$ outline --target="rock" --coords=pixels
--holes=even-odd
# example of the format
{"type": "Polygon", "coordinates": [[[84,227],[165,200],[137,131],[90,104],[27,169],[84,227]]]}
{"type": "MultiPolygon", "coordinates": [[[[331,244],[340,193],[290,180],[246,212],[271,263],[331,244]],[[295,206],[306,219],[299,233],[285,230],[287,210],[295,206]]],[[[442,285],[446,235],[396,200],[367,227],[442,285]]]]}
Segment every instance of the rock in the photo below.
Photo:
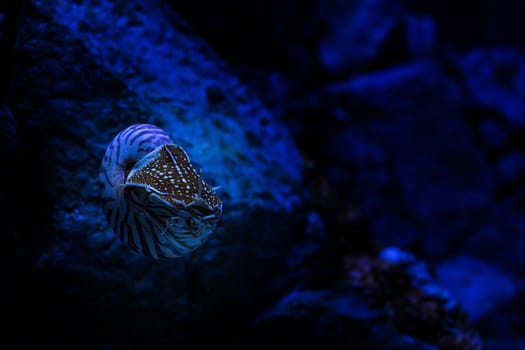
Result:
{"type": "Polygon", "coordinates": [[[490,119],[486,119],[481,121],[479,125],[479,134],[480,134],[484,144],[487,145],[490,150],[502,150],[506,146],[508,141],[510,137],[510,134],[507,126],[500,121],[490,119]]]}
{"type": "Polygon", "coordinates": [[[386,247],[382,249],[378,256],[379,259],[388,262],[395,264],[403,264],[408,263],[408,264],[412,263],[416,261],[416,257],[412,254],[404,251],[395,246],[386,247]]]}
{"type": "Polygon", "coordinates": [[[354,347],[365,349],[379,349],[377,338],[370,327],[364,326],[378,316],[355,295],[341,295],[327,290],[317,291],[305,290],[303,291],[293,291],[261,314],[251,325],[247,332],[231,341],[226,348],[231,349],[251,348],[260,349],[274,348],[279,349],[299,348],[306,349],[317,349],[328,346],[332,349],[346,349],[354,347]]]}
{"type": "Polygon", "coordinates": [[[522,257],[522,253],[525,248],[525,242],[521,239],[523,231],[522,229],[525,224],[525,220],[521,214],[525,197],[525,191],[517,186],[502,189],[503,193],[498,193],[498,202],[493,205],[479,221],[475,234],[469,235],[465,241],[461,243],[461,251],[469,255],[498,266],[510,273],[516,274],[520,275],[525,267],[525,262],[522,257]]]}
{"type": "Polygon", "coordinates": [[[430,57],[435,53],[438,39],[437,26],[433,17],[407,12],[403,15],[403,22],[407,44],[411,57],[417,59],[426,58],[430,57]]]}
{"type": "Polygon", "coordinates": [[[497,309],[497,307],[510,302],[516,294],[517,289],[513,280],[506,272],[481,260],[467,256],[463,256],[455,259],[451,259],[439,265],[436,270],[438,277],[439,284],[446,288],[468,314],[472,321],[478,321],[484,316],[497,309]]]}
{"type": "MultiPolygon", "coordinates": [[[[228,349],[243,349],[247,348],[264,349],[270,348],[283,349],[295,348],[316,349],[323,347],[333,349],[457,349],[482,349],[482,342],[478,335],[465,320],[465,316],[448,293],[437,285],[422,262],[414,259],[403,259],[399,262],[386,261],[378,258],[361,256],[363,257],[348,257],[347,266],[347,279],[331,289],[295,289],[261,313],[250,325],[246,331],[231,340],[227,345],[228,349]]],[[[391,256],[394,251],[400,256],[409,256],[410,254],[394,247],[389,247],[379,256],[391,256]]]]}
{"type": "Polygon", "coordinates": [[[367,217],[374,218],[371,222],[374,237],[386,244],[396,244],[406,248],[414,243],[423,248],[421,253],[428,257],[441,257],[447,254],[453,241],[466,232],[466,228],[475,223],[490,204],[491,196],[497,189],[497,178],[483,152],[477,147],[476,140],[471,136],[470,127],[460,108],[463,94],[461,87],[444,69],[443,65],[434,60],[420,60],[371,73],[363,74],[347,80],[327,85],[325,89],[330,101],[352,97],[353,110],[328,142],[325,153],[332,155],[332,167],[351,174],[351,182],[334,178],[334,185],[348,191],[347,195],[355,201],[367,217]],[[359,109],[359,105],[373,107],[359,109]]]}
{"type": "Polygon", "coordinates": [[[24,174],[24,183],[31,183],[19,195],[32,219],[21,222],[17,230],[26,249],[22,258],[29,265],[30,281],[21,274],[22,293],[34,296],[20,308],[28,321],[18,332],[30,334],[45,322],[56,330],[42,336],[41,342],[67,346],[116,347],[131,343],[139,347],[170,346],[228,337],[228,328],[253,315],[253,305],[273,291],[259,286],[272,280],[286,262],[295,210],[301,205],[302,160],[285,128],[278,123],[235,77],[226,73],[227,67],[202,41],[190,34],[184,22],[173,23],[157,1],[146,4],[140,1],[115,2],[57,1],[34,1],[28,10],[19,56],[18,73],[14,89],[14,98],[27,145],[25,164],[31,171],[24,174]],[[224,212],[219,229],[211,239],[192,256],[191,260],[154,261],[134,253],[120,242],[110,230],[102,213],[97,174],[106,146],[119,131],[136,122],[149,122],[164,128],[202,169],[208,183],[221,186],[219,194],[224,204],[224,212]],[[74,327],[77,322],[86,327],[74,327]]]}
{"type": "Polygon", "coordinates": [[[525,176],[525,155],[521,152],[508,152],[499,162],[498,166],[498,170],[501,177],[504,182],[513,182],[525,176]]]}
{"type": "Polygon", "coordinates": [[[524,103],[525,87],[525,59],[517,50],[511,49],[477,49],[469,52],[456,58],[456,63],[464,78],[468,87],[469,96],[475,104],[496,110],[505,117],[507,123],[513,127],[523,128],[525,125],[524,103]]]}
{"type": "Polygon", "coordinates": [[[402,22],[402,9],[398,0],[383,0],[377,1],[363,0],[350,2],[334,0],[319,3],[320,13],[324,15],[324,23],[326,27],[320,42],[319,51],[319,60],[326,71],[332,73],[340,73],[363,66],[378,57],[383,45],[388,41],[396,28],[402,22]]]}
{"type": "Polygon", "coordinates": [[[418,59],[428,57],[434,52],[437,44],[437,34],[436,25],[432,17],[407,11],[402,1],[394,0],[384,0],[376,1],[364,0],[349,2],[335,0],[318,2],[320,21],[323,25],[324,30],[320,39],[319,52],[319,61],[326,72],[337,75],[367,69],[381,62],[385,67],[412,58],[418,59]]]}
{"type": "Polygon", "coordinates": [[[525,337],[510,337],[508,338],[494,339],[487,342],[487,348],[497,350],[520,350],[525,348],[525,337]]]}

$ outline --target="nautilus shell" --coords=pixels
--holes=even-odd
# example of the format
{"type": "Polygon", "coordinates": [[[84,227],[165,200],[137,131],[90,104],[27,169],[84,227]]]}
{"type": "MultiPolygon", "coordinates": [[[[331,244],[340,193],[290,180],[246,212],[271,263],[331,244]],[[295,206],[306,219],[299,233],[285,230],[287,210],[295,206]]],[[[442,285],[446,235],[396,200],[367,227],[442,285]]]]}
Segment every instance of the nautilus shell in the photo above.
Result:
{"type": "Polygon", "coordinates": [[[110,226],[122,241],[134,250],[144,255],[157,259],[182,257],[192,252],[203,244],[214,231],[222,213],[222,204],[213,187],[204,182],[200,174],[194,169],[186,152],[172,141],[168,134],[158,127],[150,124],[135,124],[118,133],[108,146],[102,161],[99,178],[103,188],[103,209],[108,219],[110,226]]]}

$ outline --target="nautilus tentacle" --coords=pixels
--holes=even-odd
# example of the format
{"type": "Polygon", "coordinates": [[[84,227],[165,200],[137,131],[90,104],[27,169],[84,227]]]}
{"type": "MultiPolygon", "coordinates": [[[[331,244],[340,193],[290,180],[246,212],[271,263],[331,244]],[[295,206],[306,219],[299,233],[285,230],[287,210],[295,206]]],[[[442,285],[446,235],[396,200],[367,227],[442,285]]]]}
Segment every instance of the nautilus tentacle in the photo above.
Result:
{"type": "Polygon", "coordinates": [[[199,173],[194,169],[186,152],[172,141],[170,137],[159,127],[149,124],[135,124],[120,132],[107,147],[102,163],[99,176],[103,189],[103,209],[108,219],[110,226],[120,239],[134,250],[155,259],[180,257],[190,253],[202,245],[214,231],[222,213],[222,203],[212,187],[203,181],[199,173]]]}

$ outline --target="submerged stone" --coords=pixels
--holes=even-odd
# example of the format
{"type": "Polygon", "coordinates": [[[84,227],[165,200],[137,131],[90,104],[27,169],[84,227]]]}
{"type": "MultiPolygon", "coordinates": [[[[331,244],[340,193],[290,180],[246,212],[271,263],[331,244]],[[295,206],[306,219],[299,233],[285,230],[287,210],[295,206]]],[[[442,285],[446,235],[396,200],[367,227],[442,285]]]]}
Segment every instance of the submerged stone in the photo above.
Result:
{"type": "MultiPolygon", "coordinates": [[[[39,135],[39,144],[34,146],[35,176],[46,180],[46,186],[26,190],[39,210],[32,215],[45,217],[45,225],[26,228],[26,234],[38,247],[24,258],[37,263],[40,278],[32,280],[32,289],[44,288],[43,280],[53,285],[56,294],[49,300],[43,294],[33,302],[54,307],[56,319],[71,320],[84,313],[97,324],[107,324],[96,328],[100,339],[117,339],[121,335],[140,342],[150,338],[132,330],[147,329],[154,335],[173,334],[172,338],[158,337],[146,346],[172,344],[194,337],[183,330],[191,317],[204,334],[220,337],[222,328],[235,324],[250,314],[252,305],[270,291],[259,288],[285,265],[294,211],[301,205],[299,185],[302,175],[302,160],[288,133],[236,77],[227,73],[227,66],[173,14],[163,10],[161,2],[59,1],[34,1],[25,20],[14,94],[19,113],[26,116],[22,128],[39,135]],[[225,206],[220,226],[205,245],[192,256],[190,261],[179,259],[167,262],[157,262],[133,252],[112,233],[102,213],[97,174],[105,148],[117,132],[134,123],[151,123],[163,128],[175,142],[186,150],[203,179],[216,189],[225,206]],[[210,104],[210,85],[221,90],[221,103],[210,104]],[[205,322],[213,319],[223,320],[220,328],[205,322]],[[83,300],[88,295],[95,300],[88,308],[83,300]],[[245,309],[243,313],[231,313],[232,307],[245,309]]],[[[70,337],[84,333],[66,324],[70,337]]],[[[94,338],[85,345],[100,346],[94,338]]]]}

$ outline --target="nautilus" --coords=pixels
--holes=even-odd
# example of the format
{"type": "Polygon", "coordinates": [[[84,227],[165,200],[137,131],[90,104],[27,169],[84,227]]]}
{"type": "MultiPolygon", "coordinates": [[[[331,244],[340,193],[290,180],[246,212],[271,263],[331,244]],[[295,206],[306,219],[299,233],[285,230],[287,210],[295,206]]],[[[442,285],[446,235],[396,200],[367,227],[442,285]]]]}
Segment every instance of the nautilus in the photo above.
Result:
{"type": "Polygon", "coordinates": [[[119,132],[108,145],[100,167],[99,179],[102,186],[102,198],[103,210],[114,233],[128,246],[135,251],[155,259],[174,258],[186,256],[202,245],[215,230],[222,213],[222,202],[216,193],[216,189],[205,182],[200,173],[196,171],[184,149],[174,143],[168,134],[159,127],[149,124],[134,124],[119,132]]]}

